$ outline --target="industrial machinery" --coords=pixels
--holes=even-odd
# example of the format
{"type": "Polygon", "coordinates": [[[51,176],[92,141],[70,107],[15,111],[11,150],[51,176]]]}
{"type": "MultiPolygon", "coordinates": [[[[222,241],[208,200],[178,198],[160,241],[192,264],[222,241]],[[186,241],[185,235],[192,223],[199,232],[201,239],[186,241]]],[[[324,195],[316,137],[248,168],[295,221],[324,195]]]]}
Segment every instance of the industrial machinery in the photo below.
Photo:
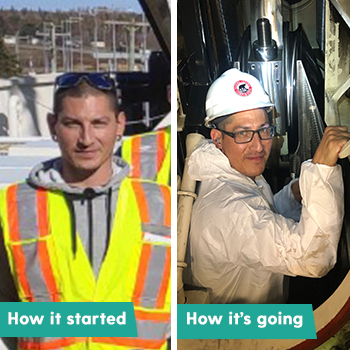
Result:
{"type": "MultiPolygon", "coordinates": [[[[227,69],[234,67],[254,75],[262,84],[276,106],[272,117],[277,130],[270,158],[264,175],[274,192],[278,191],[291,179],[299,176],[302,162],[313,157],[327,125],[346,125],[350,131],[350,3],[344,0],[197,0],[178,0],[178,173],[183,181],[179,184],[178,221],[178,303],[208,302],[206,290],[194,291],[188,286],[183,287],[182,271],[185,266],[185,255],[191,208],[195,195],[196,183],[186,177],[186,142],[190,143],[188,155],[198,140],[209,135],[209,130],[202,126],[205,114],[205,95],[211,83],[227,69]]],[[[318,340],[310,341],[240,341],[240,349],[313,349],[322,344],[342,328],[350,318],[350,276],[349,272],[350,224],[350,167],[349,158],[338,160],[342,167],[345,187],[345,217],[336,266],[325,278],[313,279],[298,277],[290,279],[290,293],[289,303],[309,303],[313,305],[318,340]]],[[[214,341],[183,341],[178,342],[178,348],[208,348],[215,349],[221,347],[214,341]]],[[[346,326],[342,332],[342,348],[349,348],[350,344],[346,326]]],[[[228,349],[239,348],[233,339],[220,348],[228,349]]]]}

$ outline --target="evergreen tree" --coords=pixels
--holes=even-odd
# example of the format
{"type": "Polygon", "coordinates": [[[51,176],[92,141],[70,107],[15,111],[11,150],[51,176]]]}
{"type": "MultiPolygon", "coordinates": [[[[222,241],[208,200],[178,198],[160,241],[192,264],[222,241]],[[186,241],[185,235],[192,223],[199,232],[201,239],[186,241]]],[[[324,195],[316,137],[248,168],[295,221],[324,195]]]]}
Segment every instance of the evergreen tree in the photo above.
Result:
{"type": "Polygon", "coordinates": [[[0,37],[0,77],[5,78],[7,78],[18,75],[21,72],[18,61],[16,60],[15,56],[10,53],[5,46],[4,42],[3,37],[0,37]]]}

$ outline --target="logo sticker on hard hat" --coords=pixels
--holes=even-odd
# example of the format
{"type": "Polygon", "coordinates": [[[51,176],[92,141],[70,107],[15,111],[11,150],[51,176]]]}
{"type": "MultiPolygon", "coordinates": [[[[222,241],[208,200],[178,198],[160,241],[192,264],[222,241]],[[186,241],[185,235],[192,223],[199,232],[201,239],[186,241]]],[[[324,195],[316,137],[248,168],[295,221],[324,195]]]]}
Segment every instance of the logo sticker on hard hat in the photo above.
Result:
{"type": "Polygon", "coordinates": [[[248,81],[240,80],[234,84],[234,90],[238,95],[243,96],[247,96],[251,94],[252,90],[252,88],[248,81]]]}

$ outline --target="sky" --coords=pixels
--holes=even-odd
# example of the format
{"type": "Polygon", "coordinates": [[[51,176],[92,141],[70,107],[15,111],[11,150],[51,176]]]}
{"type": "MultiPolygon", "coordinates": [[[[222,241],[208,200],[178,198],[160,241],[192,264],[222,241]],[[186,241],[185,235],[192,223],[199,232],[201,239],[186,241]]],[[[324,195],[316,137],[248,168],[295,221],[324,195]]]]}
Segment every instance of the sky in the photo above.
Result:
{"type": "Polygon", "coordinates": [[[11,8],[12,5],[16,9],[20,9],[24,8],[36,10],[40,7],[42,10],[53,11],[57,9],[65,11],[65,10],[76,9],[79,7],[89,7],[89,8],[106,6],[118,10],[129,11],[133,11],[139,13],[143,12],[139,4],[138,0],[73,0],[59,0],[61,1],[53,0],[1,0],[0,4],[0,8],[5,9],[11,8]]]}

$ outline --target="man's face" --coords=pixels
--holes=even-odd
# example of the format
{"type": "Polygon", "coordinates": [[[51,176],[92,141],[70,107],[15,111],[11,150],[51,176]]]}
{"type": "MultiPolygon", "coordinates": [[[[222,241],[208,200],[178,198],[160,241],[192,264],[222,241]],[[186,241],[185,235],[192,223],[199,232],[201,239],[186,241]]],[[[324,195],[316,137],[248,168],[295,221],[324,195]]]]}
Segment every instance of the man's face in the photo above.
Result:
{"type": "MultiPolygon", "coordinates": [[[[116,137],[122,135],[124,130],[125,122],[124,116],[116,116],[115,111],[109,98],[101,93],[96,95],[88,95],[80,97],[65,97],[62,102],[62,108],[57,116],[49,116],[49,124],[51,132],[57,139],[62,155],[63,167],[63,171],[70,171],[70,177],[74,176],[74,173],[87,176],[98,171],[102,173],[106,171],[110,172],[112,156],[116,137]]],[[[110,176],[109,172],[106,176],[110,176]]]]}
{"type": "MultiPolygon", "coordinates": [[[[213,128],[211,135],[215,145],[224,153],[229,160],[231,166],[241,173],[253,179],[264,171],[267,160],[269,156],[272,144],[272,139],[268,140],[261,140],[258,134],[256,132],[251,142],[243,144],[237,144],[234,139],[226,135],[223,138],[223,134],[219,131],[213,128]]],[[[224,127],[226,131],[233,132],[248,130],[256,130],[269,125],[267,114],[264,109],[255,109],[236,113],[230,117],[230,123],[224,127]]]]}

